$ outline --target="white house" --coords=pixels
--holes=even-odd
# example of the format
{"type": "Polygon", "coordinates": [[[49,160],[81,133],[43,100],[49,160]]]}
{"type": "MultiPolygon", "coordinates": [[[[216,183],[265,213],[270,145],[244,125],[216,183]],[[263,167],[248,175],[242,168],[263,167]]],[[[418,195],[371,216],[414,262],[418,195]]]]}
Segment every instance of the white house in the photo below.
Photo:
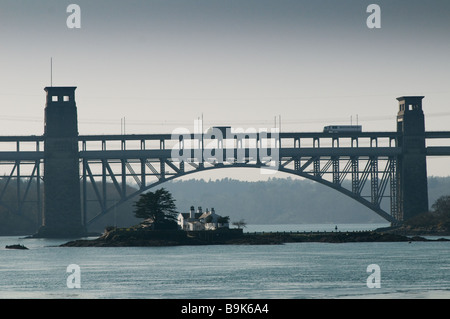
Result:
{"type": "Polygon", "coordinates": [[[202,210],[200,206],[198,209],[198,212],[195,212],[194,206],[191,206],[190,211],[189,213],[180,213],[178,216],[178,224],[181,229],[190,231],[197,230],[204,230],[204,225],[199,222],[199,218],[202,214],[202,210]]]}
{"type": "Polygon", "coordinates": [[[215,213],[214,208],[212,208],[210,212],[207,208],[205,212],[202,212],[202,208],[198,207],[197,213],[193,206],[191,206],[189,213],[180,213],[178,217],[178,224],[180,228],[187,231],[210,230],[214,230],[220,228],[228,228],[229,226],[228,220],[219,215],[215,213]]]}
{"type": "Polygon", "coordinates": [[[228,228],[229,224],[227,220],[226,220],[221,216],[215,213],[214,207],[213,209],[212,207],[211,211],[207,211],[200,216],[200,220],[204,223],[206,231],[207,230],[214,230],[220,228],[228,228]]]}

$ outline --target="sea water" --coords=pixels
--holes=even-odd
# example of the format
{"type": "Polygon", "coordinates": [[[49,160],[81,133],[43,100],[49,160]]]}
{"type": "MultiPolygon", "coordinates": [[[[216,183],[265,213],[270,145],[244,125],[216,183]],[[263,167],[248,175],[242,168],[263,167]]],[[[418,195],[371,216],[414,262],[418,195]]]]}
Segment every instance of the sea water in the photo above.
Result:
{"type": "MultiPolygon", "coordinates": [[[[57,247],[68,240],[28,239],[17,237],[0,237],[0,298],[134,298],[194,299],[211,298],[280,299],[321,298],[450,298],[450,242],[440,241],[427,242],[357,243],[292,243],[281,245],[228,245],[157,247],[57,247]],[[72,264],[79,266],[79,288],[71,288],[67,279],[74,275],[67,267],[72,264]],[[372,272],[368,270],[368,265],[379,265],[378,279],[380,288],[370,288],[372,272]],[[11,244],[23,244],[30,250],[12,250],[3,248],[11,244]]],[[[249,225],[244,231],[336,231],[359,230],[370,230],[384,225],[249,225]]]]}

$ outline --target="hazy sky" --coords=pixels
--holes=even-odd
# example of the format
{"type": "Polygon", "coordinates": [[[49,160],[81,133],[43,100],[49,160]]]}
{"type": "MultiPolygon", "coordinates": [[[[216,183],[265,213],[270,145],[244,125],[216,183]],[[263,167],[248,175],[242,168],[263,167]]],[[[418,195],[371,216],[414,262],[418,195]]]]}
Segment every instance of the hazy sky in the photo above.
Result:
{"type": "MultiPolygon", "coordinates": [[[[193,128],[193,121],[203,114],[206,126],[227,124],[237,127],[273,127],[274,116],[281,115],[283,131],[321,131],[325,125],[336,123],[349,124],[357,115],[364,131],[395,130],[395,117],[398,110],[396,97],[406,95],[425,95],[424,106],[427,130],[450,130],[450,1],[350,0],[153,0],[146,1],[83,0],[0,0],[0,135],[39,135],[43,133],[45,94],[44,87],[50,85],[50,57],[53,57],[53,86],[78,86],[76,93],[80,134],[113,134],[121,132],[121,118],[126,117],[126,133],[171,133],[175,127],[193,128]],[[68,29],[66,7],[73,2],[81,7],[81,29],[68,29]],[[366,7],[373,2],[381,7],[381,29],[368,29],[366,7]]],[[[450,175],[450,158],[429,164],[429,175],[450,175]]]]}

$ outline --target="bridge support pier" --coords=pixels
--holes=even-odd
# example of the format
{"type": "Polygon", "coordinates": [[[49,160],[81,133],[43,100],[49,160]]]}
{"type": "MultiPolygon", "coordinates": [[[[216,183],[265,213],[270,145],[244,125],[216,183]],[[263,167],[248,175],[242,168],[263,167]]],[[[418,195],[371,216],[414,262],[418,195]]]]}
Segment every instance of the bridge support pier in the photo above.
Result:
{"type": "Polygon", "coordinates": [[[398,207],[400,220],[405,221],[421,213],[429,211],[426,153],[425,134],[425,124],[422,103],[423,96],[406,96],[397,98],[399,102],[399,111],[397,117],[397,130],[400,134],[398,146],[402,148],[402,153],[398,160],[398,207]]]}
{"type": "Polygon", "coordinates": [[[79,169],[78,138],[77,110],[75,100],[75,87],[45,87],[47,93],[45,113],[44,168],[44,211],[42,225],[38,232],[37,237],[78,237],[85,234],[81,216],[81,203],[79,169]]]}

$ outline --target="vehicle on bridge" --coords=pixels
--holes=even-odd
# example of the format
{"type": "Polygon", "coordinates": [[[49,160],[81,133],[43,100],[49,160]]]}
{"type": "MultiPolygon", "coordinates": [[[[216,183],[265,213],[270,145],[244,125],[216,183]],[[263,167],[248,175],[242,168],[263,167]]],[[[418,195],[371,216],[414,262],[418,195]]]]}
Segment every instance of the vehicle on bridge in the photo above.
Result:
{"type": "Polygon", "coordinates": [[[360,125],[334,125],[332,126],[325,126],[323,130],[324,133],[337,133],[356,132],[362,132],[362,126],[360,125]]]}

